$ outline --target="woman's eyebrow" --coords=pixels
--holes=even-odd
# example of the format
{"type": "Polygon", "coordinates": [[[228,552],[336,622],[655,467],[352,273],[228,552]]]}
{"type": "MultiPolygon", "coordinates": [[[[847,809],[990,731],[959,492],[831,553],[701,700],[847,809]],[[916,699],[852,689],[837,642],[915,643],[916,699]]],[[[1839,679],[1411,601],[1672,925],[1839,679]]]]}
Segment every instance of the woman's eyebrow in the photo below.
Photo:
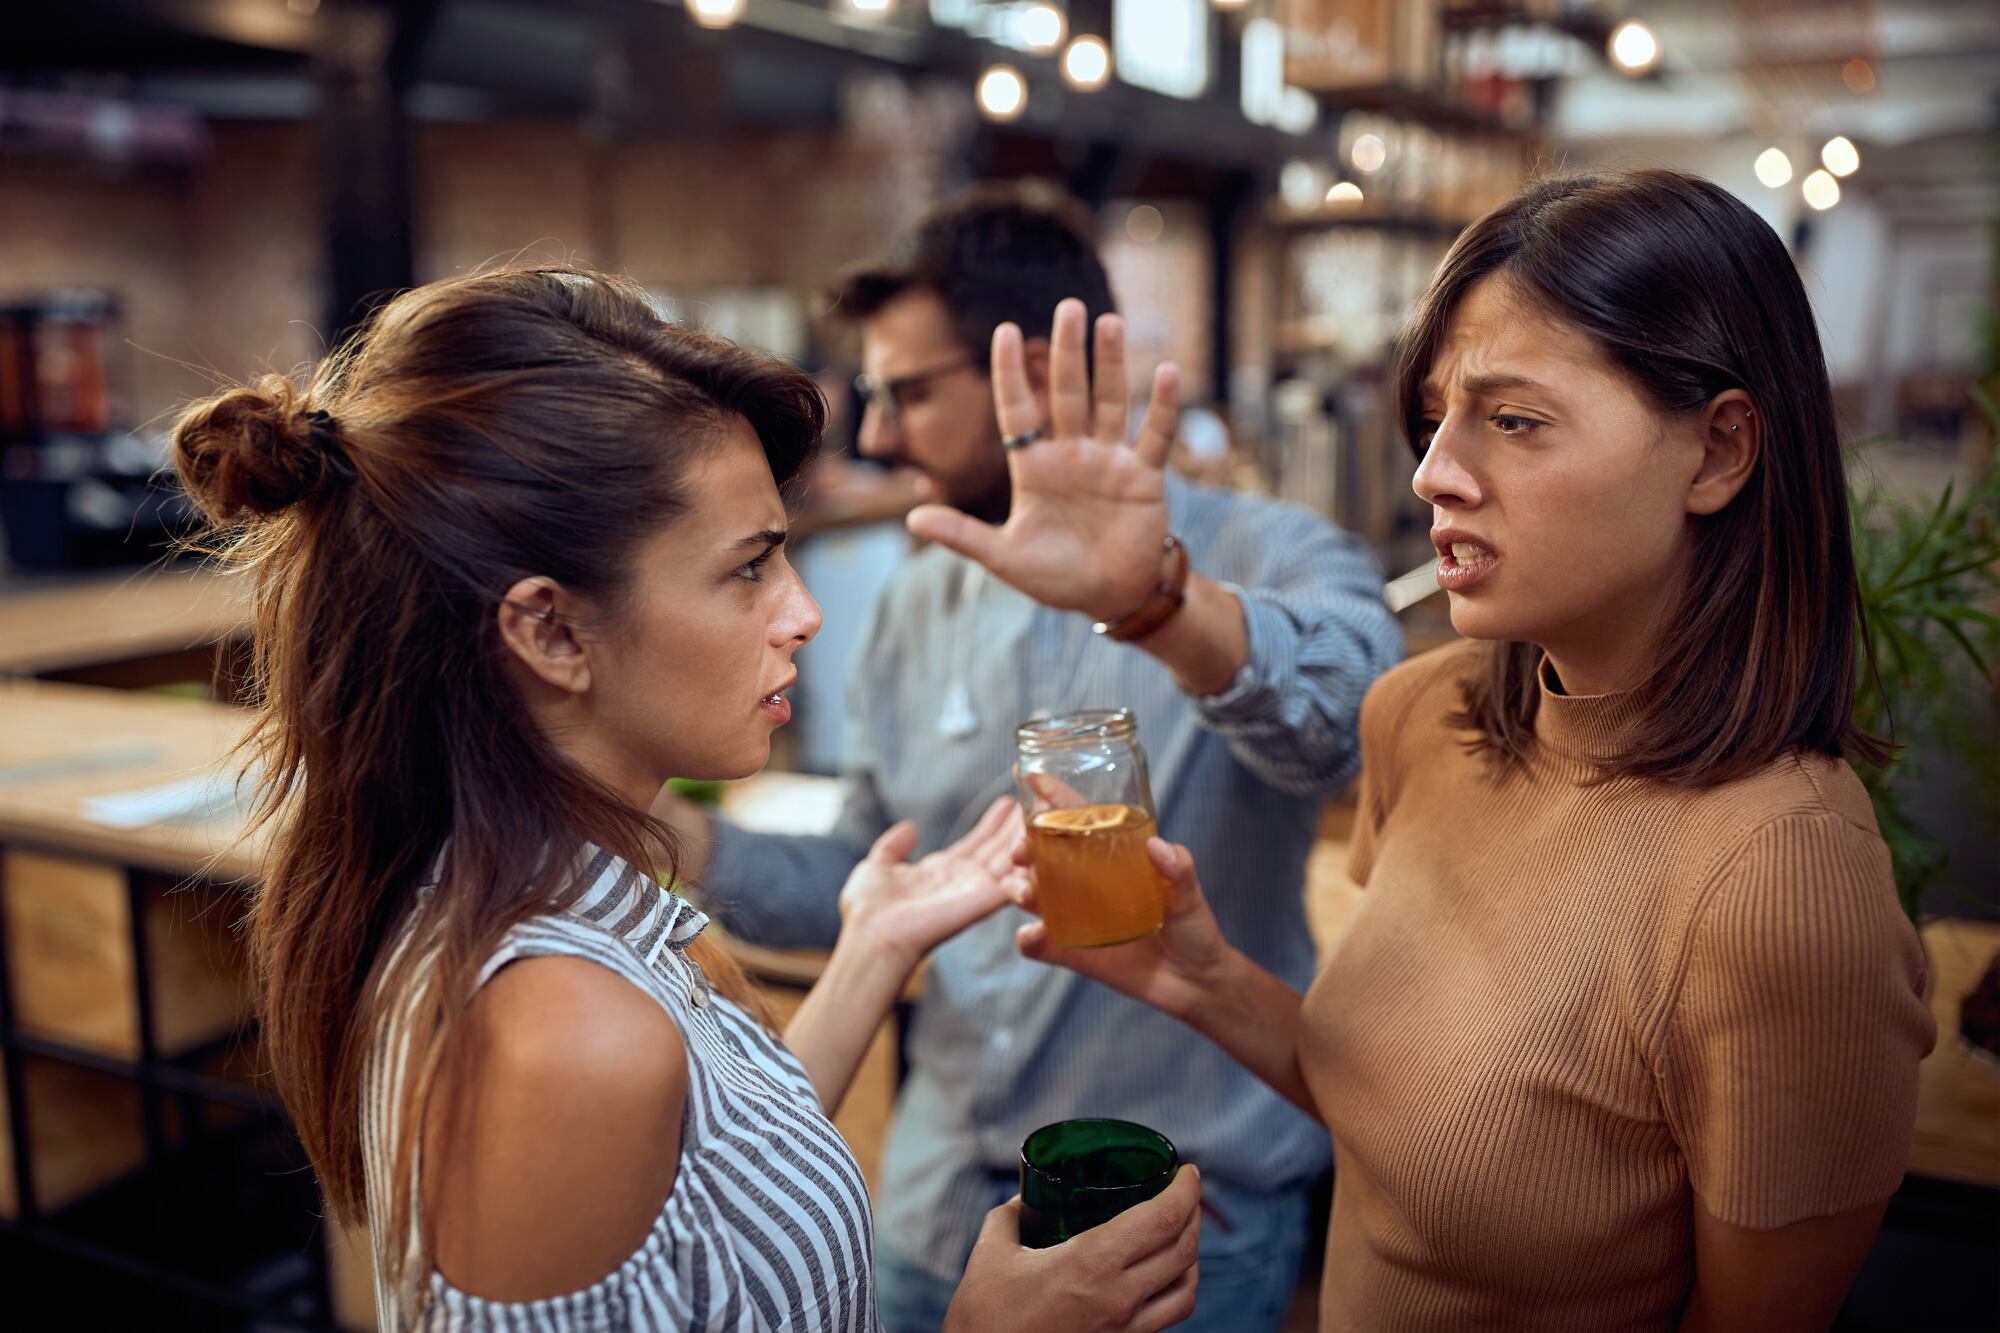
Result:
{"type": "MultiPolygon", "coordinates": [[[[1482,395],[1510,389],[1521,389],[1551,391],[1551,386],[1523,375],[1499,373],[1464,376],[1458,383],[1459,390],[1469,395],[1482,395]]],[[[1441,396],[1441,391],[1433,380],[1426,380],[1421,387],[1422,393],[1428,397],[1441,396]]]]}
{"type": "Polygon", "coordinates": [[[782,529],[769,528],[742,538],[731,547],[732,550],[781,546],[788,540],[788,532],[782,529]]]}

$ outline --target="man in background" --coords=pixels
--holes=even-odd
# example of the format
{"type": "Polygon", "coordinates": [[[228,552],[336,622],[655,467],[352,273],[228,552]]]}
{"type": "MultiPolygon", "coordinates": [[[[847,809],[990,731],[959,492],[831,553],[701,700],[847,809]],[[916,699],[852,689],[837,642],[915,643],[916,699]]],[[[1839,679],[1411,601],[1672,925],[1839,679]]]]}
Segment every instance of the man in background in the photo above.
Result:
{"type": "MultiPolygon", "coordinates": [[[[866,398],[860,452],[921,470],[938,505],[912,515],[911,528],[931,543],[908,557],[881,593],[854,677],[846,807],[828,836],[749,834],[669,796],[658,809],[688,836],[687,875],[733,934],[768,945],[831,947],[838,930],[837,891],[874,839],[898,819],[916,822],[921,853],[954,840],[1012,780],[1015,726],[1029,717],[1104,705],[1132,708],[1150,761],[1161,835],[1190,847],[1225,933],[1263,966],[1303,991],[1315,972],[1301,891],[1323,799],[1344,789],[1358,767],[1358,709],[1368,685],[1402,655],[1368,552],[1315,514],[1266,500],[1155,477],[1152,518],[1186,550],[1190,568],[1179,610],[1128,643],[1093,631],[1094,618],[1148,625],[1123,614],[1135,559],[1172,564],[1159,546],[1134,554],[1128,512],[1044,455],[1023,466],[1037,431],[1002,442],[988,366],[995,328],[1015,323],[1041,422],[1048,423],[1048,342],[1058,301],[1079,298],[1093,318],[1116,309],[1085,220],[1022,193],[981,191],[937,213],[838,289],[838,312],[861,323],[866,398]]],[[[1015,1193],[1021,1142],[1048,1122],[1084,1115],[1127,1118],[1161,1130],[1204,1172],[1199,1307],[1185,1327],[1236,1332],[1278,1326],[1291,1300],[1310,1231],[1308,1189],[1330,1160],[1325,1131],[1187,1027],[1072,974],[1021,960],[1013,942],[1022,915],[1010,908],[959,936],[935,954],[906,1044],[910,1067],[885,1149],[878,1192],[878,1284],[883,1321],[891,1333],[937,1329],[986,1212],[1015,1193]]]]}

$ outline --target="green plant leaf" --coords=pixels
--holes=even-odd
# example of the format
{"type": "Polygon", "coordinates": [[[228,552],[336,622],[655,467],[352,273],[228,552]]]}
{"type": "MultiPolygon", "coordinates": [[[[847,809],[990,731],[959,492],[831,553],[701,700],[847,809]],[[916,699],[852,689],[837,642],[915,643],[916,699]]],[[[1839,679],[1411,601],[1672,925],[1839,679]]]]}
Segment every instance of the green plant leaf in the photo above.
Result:
{"type": "Polygon", "coordinates": [[[1988,571],[1989,577],[1982,581],[2000,588],[2000,575],[1993,574],[1994,561],[2000,560],[2000,543],[1996,543],[1994,548],[1937,570],[1927,571],[1920,578],[1906,580],[1894,586],[1882,589],[1878,596],[1891,596],[1930,583],[1934,583],[1979,571],[1988,571]]]}
{"type": "MultiPolygon", "coordinates": [[[[1897,740],[1897,747],[1883,764],[1856,764],[1890,853],[1899,898],[1912,921],[1922,922],[1926,900],[1951,884],[1949,847],[1930,835],[1906,806],[1913,783],[1948,757],[1980,775],[1982,787],[2000,786],[2000,753],[1992,745],[1981,691],[1967,689],[1968,663],[1989,683],[2000,657],[2000,618],[1993,605],[2000,592],[2000,466],[1990,466],[1971,482],[1956,478],[1931,499],[1913,502],[1882,483],[1867,465],[1867,450],[1887,441],[1871,438],[1847,449],[1850,522],[1863,642],[1856,644],[1857,680],[1852,716],[1858,729],[1897,740]],[[1869,671],[1867,643],[1873,643],[1877,670],[1869,671]]],[[[1971,387],[1971,399],[1996,436],[2000,436],[2000,375],[1971,387]]],[[[1993,894],[1981,891],[1975,898],[1991,905],[1993,894]]]]}
{"type": "Polygon", "coordinates": [[[1984,657],[1954,621],[1941,618],[1938,622],[1944,629],[1959,645],[1983,677],[1990,675],[1990,670],[1984,657]]]}
{"type": "Polygon", "coordinates": [[[2000,406],[1981,383],[1973,382],[1969,387],[1970,395],[1986,417],[1996,436],[2000,436],[2000,406]]]}
{"type": "Polygon", "coordinates": [[[1947,481],[1936,505],[1914,533],[1906,536],[1906,543],[1903,555],[1885,579],[1892,589],[1896,582],[1916,560],[1926,553],[1934,536],[1941,528],[1953,495],[1953,481],[1947,481]]]}
{"type": "Polygon", "coordinates": [[[1942,622],[1962,623],[1969,622],[1983,626],[1990,630],[2000,632],[2000,617],[1974,606],[1956,602],[1927,601],[1915,604],[1916,609],[1942,622]]]}

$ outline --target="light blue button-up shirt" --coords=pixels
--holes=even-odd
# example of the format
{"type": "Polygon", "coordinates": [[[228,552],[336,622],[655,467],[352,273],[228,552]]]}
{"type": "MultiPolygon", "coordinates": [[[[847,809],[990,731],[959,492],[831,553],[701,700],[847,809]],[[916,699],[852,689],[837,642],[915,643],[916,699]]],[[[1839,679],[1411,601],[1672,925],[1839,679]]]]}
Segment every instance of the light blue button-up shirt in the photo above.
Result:
{"type": "MultiPolygon", "coordinates": [[[[1238,947],[1300,991],[1311,983],[1315,957],[1303,910],[1303,877],[1323,798],[1344,788],[1359,767],[1358,713],[1366,688],[1402,655],[1401,632],[1383,604],[1381,578],[1364,546],[1306,509],[1169,480],[1168,514],[1197,571],[1231,586],[1243,601],[1250,645],[1247,665],[1222,694],[1190,698],[1150,655],[1093,634],[1085,616],[1045,609],[944,548],[919,550],[897,571],[878,601],[853,680],[848,802],[828,836],[757,835],[718,822],[704,902],[739,937],[776,946],[832,946],[838,929],[837,893],[854,865],[891,822],[913,819],[925,852],[962,836],[994,797],[1013,789],[1014,727],[1032,716],[1083,708],[1130,707],[1148,757],[1162,836],[1190,847],[1221,928],[1238,947]]],[[[1330,1159],[1326,1131],[1204,1039],[1158,1012],[1066,971],[1020,959],[1013,938],[1025,915],[1010,906],[937,950],[907,1043],[910,1068],[886,1147],[878,1191],[878,1233],[901,1254],[946,1280],[959,1275],[991,1201],[993,1177],[1017,1171],[1021,1141],[1039,1125],[1080,1115],[1137,1120],[1166,1134],[1209,1178],[1253,1191],[1275,1191],[1310,1181],[1330,1159]]]]}

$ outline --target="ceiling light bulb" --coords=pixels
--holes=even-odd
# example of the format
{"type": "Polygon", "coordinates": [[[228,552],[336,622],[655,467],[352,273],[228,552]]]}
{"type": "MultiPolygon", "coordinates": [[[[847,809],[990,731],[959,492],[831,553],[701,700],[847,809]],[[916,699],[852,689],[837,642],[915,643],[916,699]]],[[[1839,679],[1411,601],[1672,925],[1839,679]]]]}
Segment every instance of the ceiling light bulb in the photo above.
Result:
{"type": "Polygon", "coordinates": [[[1841,195],[1839,184],[1831,174],[1824,170],[1814,170],[1803,180],[1802,191],[1806,202],[1816,210],[1824,211],[1833,207],[1839,202],[1841,195]]]}
{"type": "Polygon", "coordinates": [[[1627,20],[1614,29],[1608,44],[1608,51],[1613,62],[1621,71],[1631,75],[1641,75],[1651,71],[1659,63],[1660,51],[1658,40],[1649,26],[1637,20],[1627,20]]]}
{"type": "Polygon", "coordinates": [[[1108,80],[1111,69],[1111,53],[1105,42],[1095,35],[1080,35],[1070,43],[1063,56],[1062,68],[1065,79],[1073,87],[1081,91],[1093,91],[1103,87],[1108,80]]]}
{"type": "Polygon", "coordinates": [[[983,113],[994,121],[1010,121],[1018,118],[1025,108],[1027,100],[1027,87],[1020,72],[1007,64],[990,66],[981,76],[976,87],[977,101],[983,113]]]}
{"type": "Polygon", "coordinates": [[[1325,203],[1332,206],[1344,207],[1359,204],[1363,199],[1363,193],[1360,187],[1352,182],[1343,181],[1336,184],[1329,189],[1325,197],[1325,203]]]}
{"type": "Polygon", "coordinates": [[[1774,146],[1767,149],[1758,156],[1754,164],[1754,170],[1760,182],[1770,188],[1780,188],[1791,180],[1793,173],[1792,165],[1787,155],[1780,149],[1774,146]]]}
{"type": "Polygon", "coordinates": [[[1066,30],[1066,21],[1061,10],[1049,3],[1033,3],[1016,12],[1015,32],[1018,39],[1026,49],[1037,54],[1048,54],[1061,46],[1066,30]]]}
{"type": "Polygon", "coordinates": [[[1854,173],[1860,165],[1858,150],[1846,136],[1835,136],[1822,147],[1821,156],[1824,167],[1836,177],[1845,177],[1854,173]]]}
{"type": "Polygon", "coordinates": [[[700,26],[717,29],[730,27],[742,16],[745,0],[686,0],[686,7],[691,18],[700,26]]]}

